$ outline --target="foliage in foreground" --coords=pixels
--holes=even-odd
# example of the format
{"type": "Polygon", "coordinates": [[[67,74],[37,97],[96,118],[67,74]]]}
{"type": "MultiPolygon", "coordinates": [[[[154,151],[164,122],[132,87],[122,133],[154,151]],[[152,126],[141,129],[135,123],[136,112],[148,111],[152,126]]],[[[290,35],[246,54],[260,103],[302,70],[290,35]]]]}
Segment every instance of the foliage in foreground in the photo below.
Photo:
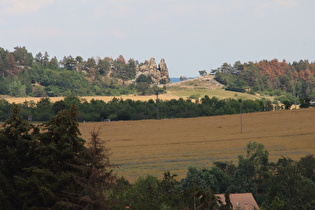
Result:
{"type": "Polygon", "coordinates": [[[110,164],[107,149],[103,147],[98,137],[98,131],[94,131],[90,134],[92,136],[89,147],[85,146],[85,141],[79,137],[80,133],[77,121],[77,111],[75,107],[60,112],[49,121],[41,126],[34,126],[20,116],[18,106],[14,106],[12,115],[5,123],[0,131],[0,202],[2,207],[6,209],[95,209],[106,208],[106,198],[104,192],[109,189],[114,181],[115,177],[112,172],[114,165],[110,164]]]}

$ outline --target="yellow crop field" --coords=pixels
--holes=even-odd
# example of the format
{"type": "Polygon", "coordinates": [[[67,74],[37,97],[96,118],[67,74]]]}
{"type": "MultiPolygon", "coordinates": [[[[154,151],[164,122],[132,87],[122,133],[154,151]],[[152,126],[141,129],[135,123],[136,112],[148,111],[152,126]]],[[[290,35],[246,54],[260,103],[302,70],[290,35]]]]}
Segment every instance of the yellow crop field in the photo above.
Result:
{"type": "Polygon", "coordinates": [[[315,153],[315,108],[295,110],[287,110],[272,112],[242,114],[242,134],[241,131],[241,115],[231,115],[207,117],[176,119],[106,122],[94,123],[81,123],[80,128],[83,138],[89,139],[89,132],[94,128],[101,128],[101,138],[108,141],[107,146],[112,150],[111,162],[121,164],[120,168],[115,170],[119,176],[123,176],[131,181],[135,181],[138,176],[143,176],[149,174],[160,177],[164,171],[168,170],[179,175],[179,178],[185,177],[188,166],[205,167],[210,167],[214,161],[232,161],[237,165],[237,155],[241,154],[245,154],[245,149],[248,142],[253,141],[264,144],[269,153],[270,161],[276,161],[282,156],[289,157],[296,160],[305,155],[315,153]]]}
{"type": "MultiPolygon", "coordinates": [[[[156,100],[156,95],[140,96],[129,95],[126,95],[122,96],[84,96],[79,98],[85,100],[89,101],[93,99],[98,100],[102,100],[106,102],[110,101],[115,97],[120,99],[121,98],[125,100],[127,99],[145,101],[146,101],[150,99],[156,100]]],[[[11,103],[22,103],[26,101],[32,101],[37,102],[41,100],[41,98],[40,97],[1,97],[4,99],[11,103]]],[[[179,99],[180,97],[175,95],[169,94],[161,94],[163,95],[159,95],[159,99],[164,100],[179,99]]],[[[64,97],[50,97],[51,102],[54,102],[59,101],[64,99],[64,97]]]]}

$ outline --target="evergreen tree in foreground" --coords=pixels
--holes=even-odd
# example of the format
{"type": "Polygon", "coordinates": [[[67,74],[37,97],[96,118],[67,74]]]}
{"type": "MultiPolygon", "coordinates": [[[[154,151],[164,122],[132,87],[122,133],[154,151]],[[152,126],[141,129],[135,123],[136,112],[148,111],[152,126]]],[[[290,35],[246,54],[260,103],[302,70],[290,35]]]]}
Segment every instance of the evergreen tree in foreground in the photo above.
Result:
{"type": "Polygon", "coordinates": [[[90,132],[91,136],[88,146],[83,155],[79,160],[81,164],[77,165],[76,167],[80,173],[79,176],[74,176],[75,183],[77,183],[80,187],[82,189],[77,198],[80,205],[86,209],[109,209],[108,201],[106,197],[112,187],[114,187],[117,180],[115,175],[113,173],[113,169],[119,166],[110,163],[109,155],[109,149],[105,147],[103,142],[99,137],[100,133],[100,129],[95,129],[90,132]]]}
{"type": "Polygon", "coordinates": [[[79,137],[80,133],[76,119],[78,114],[75,105],[69,109],[61,111],[47,123],[43,124],[42,132],[36,127],[30,124],[19,115],[19,111],[16,105],[13,110],[12,116],[4,125],[4,129],[0,131],[0,185],[0,197],[1,207],[8,209],[108,209],[107,202],[105,198],[106,192],[115,180],[115,177],[112,172],[113,165],[110,164],[109,159],[108,150],[102,146],[99,137],[99,131],[95,131],[91,132],[92,137],[89,148],[85,146],[85,141],[79,137]]]}
{"type": "Polygon", "coordinates": [[[34,149],[36,145],[35,138],[33,137],[37,136],[39,129],[22,118],[19,114],[20,110],[18,106],[14,105],[11,116],[4,124],[2,130],[0,130],[0,201],[2,208],[7,209],[15,209],[19,208],[22,204],[22,199],[18,196],[16,191],[19,187],[17,181],[18,177],[25,176],[25,170],[23,169],[30,167],[34,162],[34,149]]]}

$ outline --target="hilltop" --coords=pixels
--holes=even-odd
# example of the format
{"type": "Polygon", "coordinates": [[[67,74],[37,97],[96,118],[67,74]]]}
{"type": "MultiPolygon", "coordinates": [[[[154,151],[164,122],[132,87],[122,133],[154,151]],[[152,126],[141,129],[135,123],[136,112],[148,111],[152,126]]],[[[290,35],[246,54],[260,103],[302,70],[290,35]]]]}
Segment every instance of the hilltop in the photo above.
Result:
{"type": "Polygon", "coordinates": [[[211,90],[224,87],[224,85],[215,80],[215,76],[213,75],[207,74],[207,75],[189,79],[173,83],[166,84],[166,87],[177,87],[191,89],[206,89],[211,90]]]}
{"type": "Polygon", "coordinates": [[[250,94],[246,92],[238,92],[227,90],[225,85],[217,81],[215,75],[207,74],[206,75],[198,77],[185,80],[179,82],[166,84],[167,91],[166,95],[171,95],[179,97],[195,99],[201,98],[207,95],[210,97],[215,97],[221,99],[225,99],[229,98],[238,99],[240,98],[245,99],[250,99],[254,100],[259,99],[266,99],[273,100],[274,97],[267,95],[258,94],[258,93],[254,94],[250,94]]]}

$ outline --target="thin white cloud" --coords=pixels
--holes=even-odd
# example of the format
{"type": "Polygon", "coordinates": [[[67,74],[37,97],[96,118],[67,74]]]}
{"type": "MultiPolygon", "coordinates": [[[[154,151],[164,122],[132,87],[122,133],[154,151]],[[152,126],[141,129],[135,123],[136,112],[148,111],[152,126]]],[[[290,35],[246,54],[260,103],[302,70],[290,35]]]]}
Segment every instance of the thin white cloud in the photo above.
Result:
{"type": "Polygon", "coordinates": [[[218,15],[222,10],[221,3],[213,2],[203,1],[197,4],[192,1],[166,0],[162,0],[158,2],[149,2],[146,0],[110,0],[99,4],[95,4],[95,8],[91,14],[92,20],[99,20],[103,18],[123,18],[127,21],[131,19],[135,20],[142,23],[164,23],[176,17],[185,17],[183,18],[192,17],[190,18],[199,17],[212,17],[218,15]]]}
{"type": "Polygon", "coordinates": [[[219,3],[211,2],[209,2],[197,4],[194,2],[189,2],[191,3],[183,4],[174,4],[172,5],[174,13],[178,15],[181,15],[189,17],[190,16],[197,16],[212,17],[218,15],[221,11],[221,7],[219,3]]]}
{"type": "Polygon", "coordinates": [[[128,3],[132,1],[130,0],[117,0],[113,1],[111,0],[100,4],[96,4],[96,5],[92,14],[92,20],[98,20],[104,17],[115,18],[123,17],[127,17],[133,14],[136,10],[136,9],[132,4],[128,3]]]}
{"type": "Polygon", "coordinates": [[[298,4],[297,0],[269,0],[255,6],[251,13],[254,16],[258,16],[262,17],[266,16],[273,10],[291,9],[297,6],[298,6],[298,4]]]}
{"type": "Polygon", "coordinates": [[[146,24],[164,23],[167,23],[169,20],[169,15],[164,12],[160,11],[155,13],[150,14],[145,18],[144,18],[142,22],[146,24]]]}
{"type": "MultiPolygon", "coordinates": [[[[34,25],[32,26],[25,26],[21,28],[16,28],[11,30],[12,33],[16,34],[20,34],[20,31],[23,31],[23,36],[21,37],[26,37],[34,39],[49,39],[67,35],[66,34],[66,32],[57,27],[51,26],[44,26],[46,27],[34,25]]],[[[72,38],[73,36],[75,34],[72,34],[72,38]]]]}
{"type": "Polygon", "coordinates": [[[267,15],[268,9],[272,4],[269,2],[265,3],[264,3],[257,6],[251,11],[251,15],[254,16],[259,17],[263,17],[267,15]]]}
{"type": "Polygon", "coordinates": [[[53,3],[55,0],[10,0],[1,0],[0,3],[1,6],[2,4],[2,12],[7,15],[21,15],[30,14],[36,12],[42,8],[53,3]]]}
{"type": "Polygon", "coordinates": [[[113,8],[109,13],[112,17],[128,17],[130,15],[135,12],[135,8],[130,5],[122,4],[115,4],[113,8]]]}
{"type": "Polygon", "coordinates": [[[2,18],[0,18],[0,25],[4,25],[6,22],[6,20],[2,18]]]}
{"type": "Polygon", "coordinates": [[[229,6],[229,10],[242,10],[246,8],[248,4],[249,3],[245,1],[247,0],[235,0],[234,2],[233,0],[229,6]]]}
{"type": "Polygon", "coordinates": [[[99,6],[95,8],[94,9],[94,10],[92,14],[92,20],[96,21],[97,20],[101,19],[104,15],[105,14],[104,12],[104,8],[102,5],[101,7],[99,6]]]}
{"type": "Polygon", "coordinates": [[[109,35],[116,39],[125,39],[127,36],[124,31],[118,28],[112,28],[111,30],[110,28],[109,35]]]}
{"type": "Polygon", "coordinates": [[[64,35],[63,34],[62,30],[60,28],[54,27],[47,27],[43,28],[39,28],[36,30],[41,32],[40,33],[36,33],[39,35],[34,34],[34,36],[36,36],[48,38],[54,38],[60,36],[64,35]]]}
{"type": "Polygon", "coordinates": [[[297,6],[298,4],[299,3],[295,0],[275,0],[278,5],[288,8],[292,8],[297,6]]]}

